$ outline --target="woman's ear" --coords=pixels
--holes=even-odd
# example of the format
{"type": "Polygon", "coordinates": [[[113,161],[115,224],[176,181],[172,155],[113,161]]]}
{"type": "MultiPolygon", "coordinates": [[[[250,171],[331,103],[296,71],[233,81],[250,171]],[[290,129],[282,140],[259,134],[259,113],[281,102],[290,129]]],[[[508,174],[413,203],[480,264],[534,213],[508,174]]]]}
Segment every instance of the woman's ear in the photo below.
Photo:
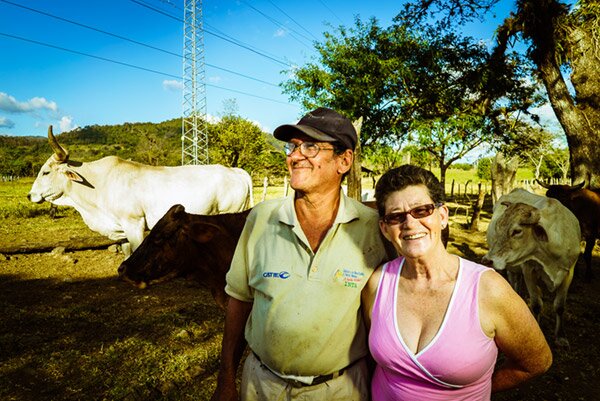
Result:
{"type": "Polygon", "coordinates": [[[440,214],[441,220],[441,225],[442,229],[446,227],[449,223],[449,210],[446,204],[444,204],[438,208],[440,214]]]}
{"type": "Polygon", "coordinates": [[[379,227],[382,234],[388,241],[392,242],[392,238],[390,234],[389,235],[387,231],[388,227],[386,223],[385,223],[381,220],[379,220],[379,227]]]}

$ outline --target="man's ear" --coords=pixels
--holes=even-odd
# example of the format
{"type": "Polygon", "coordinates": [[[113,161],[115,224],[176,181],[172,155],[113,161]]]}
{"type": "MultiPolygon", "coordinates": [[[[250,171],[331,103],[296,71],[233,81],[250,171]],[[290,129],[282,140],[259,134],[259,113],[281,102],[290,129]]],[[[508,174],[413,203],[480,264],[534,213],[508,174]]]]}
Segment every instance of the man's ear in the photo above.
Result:
{"type": "Polygon", "coordinates": [[[338,156],[340,161],[340,165],[338,169],[338,174],[342,175],[348,172],[352,166],[353,162],[354,154],[352,150],[350,149],[346,149],[343,153],[338,156]]]}

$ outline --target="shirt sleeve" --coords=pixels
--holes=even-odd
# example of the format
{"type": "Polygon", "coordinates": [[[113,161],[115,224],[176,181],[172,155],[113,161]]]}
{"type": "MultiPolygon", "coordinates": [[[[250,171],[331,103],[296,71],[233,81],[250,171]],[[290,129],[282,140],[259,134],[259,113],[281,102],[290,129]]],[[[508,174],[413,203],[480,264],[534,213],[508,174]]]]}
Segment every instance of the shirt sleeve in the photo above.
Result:
{"type": "Polygon", "coordinates": [[[252,302],[254,297],[252,288],[249,285],[249,242],[255,219],[253,211],[248,217],[237,244],[230,268],[226,276],[226,281],[225,292],[230,296],[241,301],[248,302],[252,302]]]}

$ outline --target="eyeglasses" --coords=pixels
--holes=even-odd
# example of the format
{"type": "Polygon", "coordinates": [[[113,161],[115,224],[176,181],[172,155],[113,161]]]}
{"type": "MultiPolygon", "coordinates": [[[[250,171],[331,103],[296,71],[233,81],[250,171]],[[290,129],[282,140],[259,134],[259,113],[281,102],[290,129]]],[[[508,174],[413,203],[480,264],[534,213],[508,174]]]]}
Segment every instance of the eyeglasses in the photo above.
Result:
{"type": "Polygon", "coordinates": [[[308,158],[312,158],[316,157],[320,150],[332,150],[336,149],[332,147],[330,148],[325,148],[318,145],[312,142],[303,142],[299,144],[291,143],[293,142],[289,142],[284,145],[284,149],[287,156],[291,156],[296,149],[299,148],[300,152],[304,157],[308,158]]]}
{"type": "Polygon", "coordinates": [[[444,204],[440,202],[435,204],[428,204],[415,207],[405,212],[396,212],[388,214],[382,217],[382,221],[389,225],[395,225],[404,223],[407,219],[409,213],[413,218],[417,219],[421,219],[432,215],[434,210],[444,204]]]}

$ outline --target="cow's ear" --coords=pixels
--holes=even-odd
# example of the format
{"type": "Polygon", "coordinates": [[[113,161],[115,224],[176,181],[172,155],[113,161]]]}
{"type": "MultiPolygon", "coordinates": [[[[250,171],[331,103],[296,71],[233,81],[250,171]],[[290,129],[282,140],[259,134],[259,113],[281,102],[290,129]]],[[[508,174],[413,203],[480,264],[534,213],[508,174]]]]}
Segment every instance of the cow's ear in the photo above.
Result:
{"type": "Polygon", "coordinates": [[[548,242],[548,236],[546,230],[540,225],[536,223],[533,227],[533,231],[535,238],[543,242],[548,242]]]}
{"type": "Polygon", "coordinates": [[[196,223],[190,225],[190,227],[186,230],[186,234],[195,241],[201,243],[206,243],[212,240],[215,235],[220,231],[218,227],[212,224],[202,223],[196,223]]]}
{"type": "Polygon", "coordinates": [[[69,180],[81,183],[85,181],[81,175],[80,175],[75,171],[69,168],[66,168],[64,172],[67,177],[69,180]]]}

